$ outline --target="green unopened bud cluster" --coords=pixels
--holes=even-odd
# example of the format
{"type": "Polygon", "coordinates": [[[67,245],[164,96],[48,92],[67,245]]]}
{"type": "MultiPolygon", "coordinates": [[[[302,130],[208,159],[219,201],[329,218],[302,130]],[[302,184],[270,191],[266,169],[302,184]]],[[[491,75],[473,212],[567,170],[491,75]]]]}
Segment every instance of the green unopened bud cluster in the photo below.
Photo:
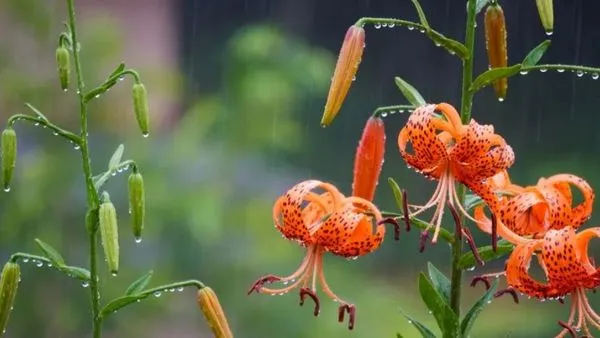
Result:
{"type": "Polygon", "coordinates": [[[20,268],[17,263],[9,261],[5,264],[0,277],[0,335],[3,335],[6,329],[11,311],[13,307],[17,292],[19,281],[20,283],[20,268]]]}
{"type": "Polygon", "coordinates": [[[136,167],[128,179],[128,188],[129,206],[131,215],[132,229],[135,240],[137,243],[141,242],[142,231],[144,226],[145,210],[145,195],[143,178],[136,167]]]}
{"type": "Polygon", "coordinates": [[[65,47],[61,45],[56,50],[56,55],[57,69],[59,77],[61,88],[66,91],[68,89],[70,80],[70,58],[69,51],[65,47]]]}
{"type": "Polygon", "coordinates": [[[137,122],[140,129],[144,137],[147,137],[149,134],[149,110],[148,105],[147,92],[145,87],[142,83],[136,82],[133,86],[132,91],[134,110],[137,122]]]}
{"type": "Polygon", "coordinates": [[[2,154],[2,180],[3,188],[6,192],[10,190],[10,184],[16,163],[17,151],[17,138],[15,130],[11,127],[7,127],[2,133],[0,142],[0,146],[2,154]]]}
{"type": "Polygon", "coordinates": [[[116,209],[110,200],[109,195],[106,191],[103,195],[103,201],[99,208],[99,215],[98,213],[101,240],[107,264],[110,272],[114,275],[118,274],[119,264],[119,250],[118,229],[116,209]]]}

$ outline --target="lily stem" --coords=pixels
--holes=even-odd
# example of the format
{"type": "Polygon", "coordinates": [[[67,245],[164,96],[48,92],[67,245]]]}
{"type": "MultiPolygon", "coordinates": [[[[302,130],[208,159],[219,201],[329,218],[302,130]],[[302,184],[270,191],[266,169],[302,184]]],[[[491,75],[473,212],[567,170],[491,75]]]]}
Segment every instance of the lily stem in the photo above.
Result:
{"type": "MultiPolygon", "coordinates": [[[[67,0],[68,14],[68,24],[72,41],[72,50],[77,81],[77,95],[79,100],[80,120],[80,149],[86,189],[88,209],[92,210],[97,209],[99,204],[99,196],[93,182],[90,155],[88,141],[88,126],[87,105],[84,91],[85,87],[83,77],[79,51],[80,47],[77,34],[75,17],[74,0],[67,0]]],[[[93,338],[100,338],[102,334],[102,321],[99,316],[100,304],[100,297],[97,256],[97,227],[94,225],[88,229],[89,233],[89,246],[90,284],[92,315],[93,338]]]]}
{"type": "MultiPolygon", "coordinates": [[[[462,84],[461,107],[461,119],[463,123],[468,123],[471,118],[471,114],[473,94],[469,89],[473,79],[473,67],[475,31],[476,7],[476,0],[468,0],[467,5],[467,16],[465,32],[465,45],[468,51],[468,56],[463,61],[462,84]]],[[[459,264],[463,249],[463,243],[460,232],[456,231],[454,235],[456,240],[452,243],[452,261],[450,306],[460,319],[460,311],[462,275],[462,270],[459,264]]],[[[458,196],[460,201],[464,201],[466,190],[462,184],[458,190],[458,196]]],[[[464,216],[461,216],[461,221],[464,221],[464,216]]]]}

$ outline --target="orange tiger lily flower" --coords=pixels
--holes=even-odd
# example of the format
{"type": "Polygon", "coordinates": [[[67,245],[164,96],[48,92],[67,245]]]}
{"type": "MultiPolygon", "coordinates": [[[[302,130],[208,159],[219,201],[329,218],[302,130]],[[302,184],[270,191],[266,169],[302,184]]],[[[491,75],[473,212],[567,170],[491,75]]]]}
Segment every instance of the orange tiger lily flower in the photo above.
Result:
{"type": "Polygon", "coordinates": [[[426,177],[439,181],[436,190],[428,202],[422,206],[410,206],[415,210],[411,217],[436,206],[432,221],[435,226],[435,232],[431,242],[437,241],[445,205],[448,204],[458,210],[468,218],[475,221],[464,209],[456,191],[456,183],[463,183],[491,206],[495,206],[498,200],[487,180],[512,165],[514,161],[514,152],[501,136],[495,134],[493,126],[479,124],[473,119],[469,124],[463,125],[456,109],[447,103],[425,105],[414,110],[405,126],[398,135],[398,143],[401,155],[408,165],[426,177]],[[435,114],[436,110],[442,112],[443,118],[435,114]],[[406,150],[410,142],[412,152],[406,150]]]}
{"type": "Polygon", "coordinates": [[[567,322],[558,321],[563,329],[556,337],[562,337],[569,333],[575,338],[575,332],[582,330],[590,338],[589,323],[600,330],[600,316],[591,307],[585,293],[586,289],[594,289],[600,286],[600,271],[588,255],[588,248],[591,238],[600,237],[600,228],[589,228],[577,234],[571,226],[558,230],[549,230],[542,239],[527,241],[517,246],[506,263],[506,275],[509,286],[518,291],[531,297],[542,299],[561,299],[571,294],[571,310],[567,322]],[[547,282],[543,283],[533,278],[528,271],[532,257],[537,250],[542,252],[537,256],[541,266],[545,273],[547,282]]]}
{"type": "Polygon", "coordinates": [[[353,329],[355,318],[355,309],[354,305],[341,299],[331,289],[326,281],[323,269],[323,257],[326,252],[348,258],[363,256],[379,248],[385,235],[384,219],[376,206],[369,201],[359,197],[346,197],[331,184],[315,180],[308,180],[295,185],[277,200],[273,209],[273,217],[276,229],[287,239],[296,241],[306,248],[306,254],[298,269],[287,277],[267,275],[258,279],[250,289],[248,293],[256,292],[274,295],[281,295],[300,287],[300,306],[308,295],[315,303],[314,316],[319,315],[320,303],[317,293],[317,281],[327,296],[339,303],[339,322],[343,321],[345,312],[349,315],[349,329],[353,329]],[[265,284],[280,282],[284,285],[279,288],[268,288],[265,284]],[[373,234],[373,222],[377,225],[373,234]]]}
{"type": "Polygon", "coordinates": [[[346,97],[351,85],[354,80],[357,71],[362,58],[365,45],[365,31],[362,26],[352,25],[348,29],[339,54],[333,76],[323,114],[321,121],[321,126],[325,127],[331,124],[341,108],[342,104],[346,97]]]}
{"type": "MultiPolygon", "coordinates": [[[[561,229],[568,225],[577,228],[583,224],[590,218],[595,195],[590,185],[583,179],[574,175],[566,174],[558,174],[547,178],[540,178],[536,186],[522,187],[512,184],[507,177],[495,177],[494,188],[496,192],[500,192],[504,195],[499,198],[498,209],[494,211],[501,223],[519,236],[529,236],[542,235],[550,229],[561,229]],[[573,197],[571,189],[571,185],[575,186],[582,194],[583,200],[580,204],[573,206],[573,197]]],[[[483,212],[484,206],[477,206],[474,211],[474,216],[480,229],[486,232],[491,232],[491,222],[483,212]]]]}

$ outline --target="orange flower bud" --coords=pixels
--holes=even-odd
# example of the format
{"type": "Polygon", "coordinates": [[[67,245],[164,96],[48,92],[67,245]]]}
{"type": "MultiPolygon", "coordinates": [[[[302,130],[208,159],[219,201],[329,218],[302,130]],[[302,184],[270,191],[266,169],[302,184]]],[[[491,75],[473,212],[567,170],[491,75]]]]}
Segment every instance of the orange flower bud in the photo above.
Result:
{"type": "Polygon", "coordinates": [[[232,338],[233,334],[229,327],[227,319],[216,294],[210,287],[204,287],[198,291],[197,296],[198,304],[216,338],[232,338]]]}
{"type": "Polygon", "coordinates": [[[321,126],[325,127],[329,125],[337,115],[348,92],[360,64],[365,44],[365,31],[361,26],[351,25],[347,32],[340,51],[335,69],[321,122],[321,126]]]}
{"type": "Polygon", "coordinates": [[[372,201],[374,197],[384,159],[385,145],[385,130],[383,120],[378,117],[370,117],[367,122],[357,149],[355,160],[353,184],[352,185],[352,195],[372,201]]]}
{"type": "MultiPolygon", "coordinates": [[[[507,38],[505,18],[502,8],[496,1],[493,1],[487,8],[485,15],[485,26],[486,46],[490,68],[507,67],[507,38]]],[[[508,85],[508,78],[502,78],[493,82],[493,85],[496,95],[500,101],[503,101],[506,96],[508,85]]]]}

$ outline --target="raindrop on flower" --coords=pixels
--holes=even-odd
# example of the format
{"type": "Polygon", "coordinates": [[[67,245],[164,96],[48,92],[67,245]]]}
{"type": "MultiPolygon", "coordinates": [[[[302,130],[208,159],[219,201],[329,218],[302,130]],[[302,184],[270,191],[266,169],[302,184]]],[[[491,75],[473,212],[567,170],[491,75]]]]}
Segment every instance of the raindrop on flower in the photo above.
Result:
{"type": "Polygon", "coordinates": [[[356,81],[356,76],[354,75],[352,79],[352,81],[356,81]]]}

